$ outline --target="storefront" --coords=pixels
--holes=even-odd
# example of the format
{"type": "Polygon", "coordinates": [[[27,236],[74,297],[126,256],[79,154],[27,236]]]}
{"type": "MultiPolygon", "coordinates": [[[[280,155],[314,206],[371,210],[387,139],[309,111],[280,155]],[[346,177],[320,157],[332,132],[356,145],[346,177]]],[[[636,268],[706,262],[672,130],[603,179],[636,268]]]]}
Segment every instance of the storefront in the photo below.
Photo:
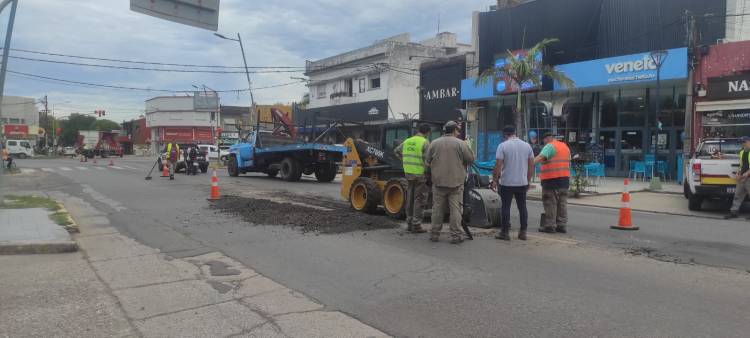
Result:
{"type": "MultiPolygon", "coordinates": [[[[571,89],[562,88],[555,84],[550,91],[524,92],[524,124],[530,132],[525,136],[532,144],[539,141],[533,137],[552,130],[569,144],[574,153],[601,153],[601,158],[610,176],[628,176],[633,161],[643,161],[646,154],[655,154],[656,160],[666,162],[669,176],[675,177],[682,150],[686,96],[687,60],[687,48],[671,49],[661,68],[661,84],[657,101],[656,86],[657,71],[649,52],[555,66],[575,82],[575,87],[571,89]],[[657,102],[660,102],[660,113],[657,117],[657,102]]],[[[480,117],[480,132],[478,140],[478,151],[480,159],[490,159],[493,150],[501,142],[500,131],[504,125],[513,124],[516,101],[516,94],[498,95],[491,85],[476,86],[473,79],[466,79],[462,84],[462,100],[483,101],[485,108],[480,117]]]]}
{"type": "Polygon", "coordinates": [[[709,78],[706,98],[710,101],[697,102],[696,110],[700,117],[702,128],[701,133],[703,138],[730,138],[750,135],[750,73],[733,76],[709,78]]]}

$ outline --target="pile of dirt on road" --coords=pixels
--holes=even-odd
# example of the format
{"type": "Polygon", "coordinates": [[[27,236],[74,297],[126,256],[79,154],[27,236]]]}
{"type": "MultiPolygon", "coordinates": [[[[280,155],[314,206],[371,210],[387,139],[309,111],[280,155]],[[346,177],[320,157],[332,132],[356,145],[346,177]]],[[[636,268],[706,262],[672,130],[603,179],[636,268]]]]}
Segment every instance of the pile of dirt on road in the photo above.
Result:
{"type": "MultiPolygon", "coordinates": [[[[302,232],[313,232],[325,234],[330,234],[381,229],[388,229],[400,227],[398,223],[384,215],[372,215],[356,212],[337,203],[326,206],[327,210],[317,207],[322,203],[310,203],[310,201],[298,201],[290,200],[291,204],[264,199],[233,196],[225,196],[213,203],[214,208],[226,212],[240,216],[249,223],[260,225],[280,225],[300,228],[302,232]]],[[[284,198],[290,199],[289,195],[284,198]]]]}

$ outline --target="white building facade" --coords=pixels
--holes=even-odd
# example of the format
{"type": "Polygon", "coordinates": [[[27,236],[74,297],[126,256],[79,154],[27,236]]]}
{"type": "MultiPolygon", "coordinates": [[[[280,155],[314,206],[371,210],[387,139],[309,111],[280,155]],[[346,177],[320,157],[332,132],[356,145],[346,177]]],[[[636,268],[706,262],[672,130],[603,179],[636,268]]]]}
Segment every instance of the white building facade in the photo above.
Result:
{"type": "Polygon", "coordinates": [[[151,139],[153,144],[157,144],[159,149],[169,142],[175,142],[183,144],[215,144],[215,130],[218,112],[195,108],[195,101],[193,96],[165,96],[150,99],[145,102],[145,109],[146,127],[151,129],[151,139]]]}
{"type": "Polygon", "coordinates": [[[2,115],[0,119],[0,124],[2,127],[0,131],[5,139],[21,139],[30,140],[36,143],[40,131],[39,120],[39,112],[36,106],[36,100],[32,98],[13,96],[4,96],[2,106],[2,115]]]}
{"type": "Polygon", "coordinates": [[[317,124],[322,119],[361,122],[374,122],[398,119],[417,118],[420,108],[420,76],[419,69],[421,63],[467,52],[472,49],[470,45],[457,43],[455,34],[446,32],[419,43],[411,42],[409,34],[403,34],[377,41],[369,46],[316,61],[308,61],[306,65],[306,74],[309,78],[309,88],[310,102],[305,111],[294,117],[297,124],[317,124]]]}

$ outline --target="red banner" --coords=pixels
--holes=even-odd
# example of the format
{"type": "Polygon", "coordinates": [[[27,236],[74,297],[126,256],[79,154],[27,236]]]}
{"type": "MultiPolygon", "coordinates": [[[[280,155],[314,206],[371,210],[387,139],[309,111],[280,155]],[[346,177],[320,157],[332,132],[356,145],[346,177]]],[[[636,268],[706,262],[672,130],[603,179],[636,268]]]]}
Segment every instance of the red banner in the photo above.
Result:
{"type": "Polygon", "coordinates": [[[161,129],[161,137],[163,141],[189,142],[193,141],[193,128],[174,128],[166,127],[161,129]]]}
{"type": "Polygon", "coordinates": [[[209,143],[213,143],[211,127],[203,127],[201,128],[195,128],[195,141],[200,141],[204,143],[208,142],[209,143]]]}
{"type": "Polygon", "coordinates": [[[29,128],[27,125],[9,124],[5,124],[4,127],[4,134],[7,136],[27,136],[29,132],[29,128]]]}

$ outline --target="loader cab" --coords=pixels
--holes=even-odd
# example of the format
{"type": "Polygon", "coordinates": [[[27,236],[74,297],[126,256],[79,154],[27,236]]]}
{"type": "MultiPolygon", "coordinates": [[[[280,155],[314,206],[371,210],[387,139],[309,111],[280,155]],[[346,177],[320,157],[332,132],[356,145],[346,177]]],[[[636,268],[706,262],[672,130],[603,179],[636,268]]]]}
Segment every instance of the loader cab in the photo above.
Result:
{"type": "Polygon", "coordinates": [[[410,137],[416,134],[419,126],[420,125],[425,123],[431,125],[432,129],[427,139],[431,142],[441,136],[443,123],[437,122],[418,120],[407,120],[393,123],[384,124],[382,129],[380,145],[383,150],[387,153],[393,154],[396,147],[410,137]]]}

